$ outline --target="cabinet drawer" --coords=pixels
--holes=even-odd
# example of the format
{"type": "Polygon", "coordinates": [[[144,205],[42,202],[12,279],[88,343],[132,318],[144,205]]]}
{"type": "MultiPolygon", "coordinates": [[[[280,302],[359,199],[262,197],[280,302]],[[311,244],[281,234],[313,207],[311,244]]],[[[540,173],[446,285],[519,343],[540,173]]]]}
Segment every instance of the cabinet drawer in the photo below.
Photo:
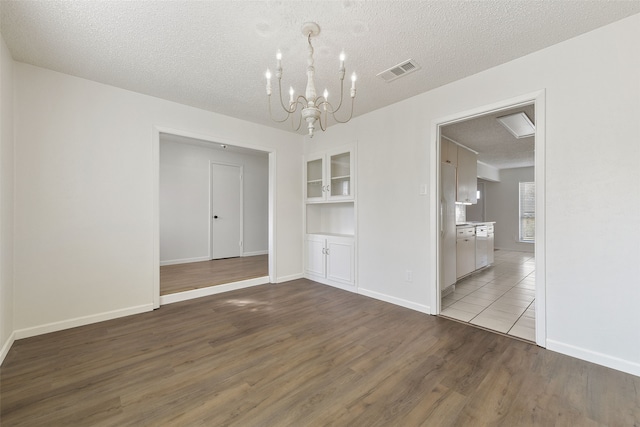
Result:
{"type": "Polygon", "coordinates": [[[463,238],[470,237],[475,235],[475,228],[473,227],[467,227],[465,228],[458,228],[456,234],[458,239],[463,238]]]}

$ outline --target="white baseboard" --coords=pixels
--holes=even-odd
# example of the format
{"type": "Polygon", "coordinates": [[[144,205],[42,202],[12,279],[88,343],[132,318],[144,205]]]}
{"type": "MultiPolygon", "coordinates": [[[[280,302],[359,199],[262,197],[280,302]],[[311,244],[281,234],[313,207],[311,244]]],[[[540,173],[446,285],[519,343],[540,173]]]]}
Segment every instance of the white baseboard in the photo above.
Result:
{"type": "Polygon", "coordinates": [[[281,283],[285,282],[300,279],[305,277],[302,273],[297,273],[299,274],[295,274],[286,276],[281,276],[276,278],[275,283],[281,283]]]}
{"type": "Polygon", "coordinates": [[[153,303],[142,305],[86,316],[55,322],[28,328],[21,329],[14,331],[15,339],[21,339],[44,334],[86,325],[104,321],[127,316],[152,311],[153,309],[153,303]]]}
{"type": "Polygon", "coordinates": [[[417,311],[427,314],[431,314],[430,306],[415,303],[410,301],[369,290],[361,288],[358,288],[358,293],[362,295],[383,301],[417,311]]]}
{"type": "Polygon", "coordinates": [[[15,332],[12,332],[11,334],[0,350],[0,364],[1,366],[3,362],[9,351],[15,340],[15,332]]]}
{"type": "Polygon", "coordinates": [[[242,257],[256,256],[259,255],[266,255],[268,254],[268,250],[265,250],[261,251],[257,251],[247,252],[243,252],[242,257]]]}
{"type": "Polygon", "coordinates": [[[173,265],[190,263],[197,262],[208,261],[212,259],[208,256],[204,256],[206,257],[200,257],[181,259],[170,260],[160,261],[159,265],[162,266],[173,265]]]}
{"type": "Polygon", "coordinates": [[[549,339],[546,340],[547,349],[570,356],[620,371],[628,373],[636,376],[640,376],[640,363],[633,362],[590,350],[549,339]]]}
{"type": "Polygon", "coordinates": [[[269,277],[267,276],[262,277],[235,282],[221,285],[217,285],[208,287],[170,294],[160,296],[160,305],[164,305],[198,298],[217,294],[230,291],[269,283],[269,277]]]}
{"type": "Polygon", "coordinates": [[[308,274],[304,277],[315,282],[334,287],[343,290],[355,293],[357,293],[357,289],[355,285],[351,284],[341,283],[329,280],[323,277],[316,276],[314,275],[308,274]]]}

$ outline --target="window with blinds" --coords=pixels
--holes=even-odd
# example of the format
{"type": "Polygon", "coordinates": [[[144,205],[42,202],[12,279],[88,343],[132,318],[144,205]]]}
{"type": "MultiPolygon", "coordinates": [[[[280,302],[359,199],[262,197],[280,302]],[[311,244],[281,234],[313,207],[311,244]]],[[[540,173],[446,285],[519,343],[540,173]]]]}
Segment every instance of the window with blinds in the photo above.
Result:
{"type": "Polygon", "coordinates": [[[520,241],[533,243],[535,239],[535,182],[519,182],[519,212],[520,234],[520,241]]]}

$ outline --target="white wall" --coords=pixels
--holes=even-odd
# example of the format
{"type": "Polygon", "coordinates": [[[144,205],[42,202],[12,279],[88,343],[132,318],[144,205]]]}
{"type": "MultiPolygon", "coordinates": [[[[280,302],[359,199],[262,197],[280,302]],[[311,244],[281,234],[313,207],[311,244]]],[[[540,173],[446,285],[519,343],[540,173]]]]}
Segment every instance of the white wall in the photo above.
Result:
{"type": "Polygon", "coordinates": [[[210,246],[210,204],[211,184],[210,169],[211,161],[243,166],[243,254],[268,253],[268,154],[263,152],[248,153],[214,149],[211,143],[203,142],[197,145],[163,133],[160,138],[160,259],[161,265],[207,260],[211,259],[210,246]]]}
{"type": "Polygon", "coordinates": [[[315,137],[313,145],[340,140],[358,140],[358,213],[357,224],[359,289],[373,296],[429,311],[432,304],[429,291],[436,273],[429,270],[430,260],[436,256],[430,243],[436,239],[429,229],[434,213],[429,210],[431,195],[420,196],[419,185],[429,183],[431,158],[436,153],[431,136],[432,123],[443,118],[544,89],[546,94],[546,303],[547,347],[640,375],[640,311],[636,308],[640,297],[640,246],[634,233],[629,233],[629,225],[640,222],[640,198],[634,197],[640,184],[640,121],[640,53],[636,41],[640,39],[640,15],[636,15],[565,42],[354,119],[349,124],[333,126],[315,137]],[[404,282],[405,269],[413,270],[413,283],[404,282]],[[597,235],[584,231],[593,227],[599,228],[597,235]]]}
{"type": "Polygon", "coordinates": [[[15,124],[16,134],[15,157],[15,328],[17,337],[21,337],[151,309],[153,300],[156,255],[154,222],[157,161],[154,157],[154,126],[182,131],[251,148],[266,148],[276,153],[275,250],[276,254],[275,277],[279,281],[302,276],[302,150],[301,137],[297,135],[20,63],[15,63],[15,124]]]}
{"type": "Polygon", "coordinates": [[[534,167],[504,169],[500,170],[500,182],[485,182],[486,201],[485,201],[487,221],[495,221],[495,244],[496,249],[524,251],[525,252],[533,252],[535,246],[530,243],[523,243],[519,242],[519,182],[530,182],[534,181],[534,167]]]}
{"type": "Polygon", "coordinates": [[[14,312],[13,307],[13,261],[14,191],[14,169],[13,140],[14,136],[13,113],[13,62],[3,39],[0,36],[0,362],[1,364],[12,343],[14,326],[13,321],[14,312]]]}

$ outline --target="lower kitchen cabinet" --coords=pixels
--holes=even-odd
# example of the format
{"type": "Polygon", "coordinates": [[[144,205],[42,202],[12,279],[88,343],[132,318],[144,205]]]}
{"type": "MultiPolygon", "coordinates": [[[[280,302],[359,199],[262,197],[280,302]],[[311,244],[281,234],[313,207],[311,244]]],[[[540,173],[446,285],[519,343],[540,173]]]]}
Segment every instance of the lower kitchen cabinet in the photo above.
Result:
{"type": "Polygon", "coordinates": [[[354,238],[350,236],[324,235],[316,234],[308,234],[306,238],[305,252],[306,264],[305,269],[306,277],[312,280],[344,289],[349,289],[355,286],[354,270],[355,254],[354,238]]]}
{"type": "Polygon", "coordinates": [[[459,278],[471,273],[476,270],[476,244],[475,227],[469,227],[467,228],[457,228],[456,251],[456,278],[459,278]]]}

